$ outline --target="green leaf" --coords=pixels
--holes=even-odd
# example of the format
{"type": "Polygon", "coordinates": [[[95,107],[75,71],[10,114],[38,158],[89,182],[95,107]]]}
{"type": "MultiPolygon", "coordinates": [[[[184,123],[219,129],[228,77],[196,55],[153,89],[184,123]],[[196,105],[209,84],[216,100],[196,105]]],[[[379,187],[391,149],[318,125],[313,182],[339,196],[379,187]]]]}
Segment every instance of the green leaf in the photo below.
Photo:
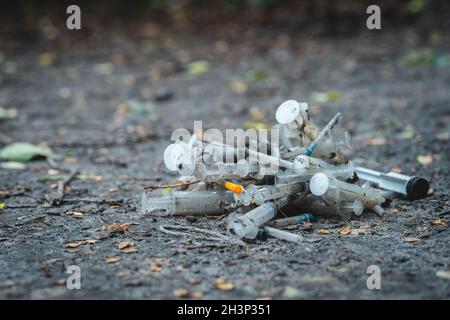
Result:
{"type": "Polygon", "coordinates": [[[154,106],[153,103],[149,102],[143,102],[136,100],[130,100],[126,102],[127,107],[127,111],[134,113],[148,113],[153,111],[154,110],[154,106]]]}
{"type": "Polygon", "coordinates": [[[0,107],[0,119],[8,119],[15,118],[17,115],[17,110],[14,108],[5,108],[1,106],[0,107]]]}
{"type": "Polygon", "coordinates": [[[194,61],[188,64],[187,66],[187,70],[188,74],[195,76],[203,74],[209,71],[209,62],[205,60],[197,60],[199,61],[194,61]]]}
{"type": "Polygon", "coordinates": [[[283,293],[283,297],[292,299],[295,298],[301,298],[305,296],[305,294],[304,292],[293,287],[288,286],[284,289],[283,293]]]}
{"type": "Polygon", "coordinates": [[[256,69],[252,69],[254,70],[250,70],[247,74],[247,79],[254,82],[266,79],[268,76],[268,75],[265,71],[256,69]]]}
{"type": "Polygon", "coordinates": [[[54,158],[56,156],[48,146],[42,145],[36,145],[29,143],[21,142],[17,142],[8,145],[0,150],[0,158],[11,161],[15,161],[24,162],[29,161],[35,158],[40,157],[48,158],[50,157],[54,158]]]}
{"type": "Polygon", "coordinates": [[[340,95],[338,91],[332,90],[333,91],[323,92],[313,92],[312,95],[312,100],[313,100],[318,103],[321,103],[334,102],[340,99],[340,95]]]}

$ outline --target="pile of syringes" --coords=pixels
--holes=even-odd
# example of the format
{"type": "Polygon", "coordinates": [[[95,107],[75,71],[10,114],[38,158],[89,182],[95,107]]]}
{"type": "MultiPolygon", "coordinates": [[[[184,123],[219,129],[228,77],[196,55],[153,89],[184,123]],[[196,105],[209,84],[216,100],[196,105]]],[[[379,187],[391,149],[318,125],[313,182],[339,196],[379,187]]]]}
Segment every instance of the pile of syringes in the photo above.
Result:
{"type": "Polygon", "coordinates": [[[168,169],[180,173],[178,188],[147,190],[142,195],[142,214],[162,216],[181,215],[227,215],[227,229],[232,235],[241,239],[253,239],[270,236],[294,242],[301,241],[299,235],[279,229],[279,227],[315,220],[315,215],[335,215],[345,220],[351,219],[353,215],[359,216],[365,211],[371,211],[382,217],[385,213],[384,204],[394,194],[401,194],[413,198],[425,197],[429,188],[428,180],[417,177],[411,177],[392,172],[384,173],[356,166],[347,157],[351,144],[349,133],[344,131],[339,133],[337,127],[342,118],[342,113],[337,113],[321,130],[311,121],[307,103],[300,103],[294,100],[289,100],[282,103],[276,111],[277,124],[272,127],[278,134],[276,141],[247,139],[238,145],[224,143],[218,139],[204,135],[200,137],[193,135],[188,139],[180,139],[169,145],[164,152],[164,163],[168,169]],[[305,214],[274,220],[278,212],[287,205],[298,209],[305,214]]]}

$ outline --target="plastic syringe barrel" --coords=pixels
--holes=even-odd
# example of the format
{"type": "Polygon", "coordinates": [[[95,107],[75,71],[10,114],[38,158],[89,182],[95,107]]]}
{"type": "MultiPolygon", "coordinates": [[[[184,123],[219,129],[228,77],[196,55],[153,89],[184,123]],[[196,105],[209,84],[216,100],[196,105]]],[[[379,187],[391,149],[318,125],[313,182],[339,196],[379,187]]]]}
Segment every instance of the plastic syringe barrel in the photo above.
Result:
{"type": "Polygon", "coordinates": [[[386,173],[380,172],[362,167],[356,167],[355,170],[359,178],[376,184],[379,188],[395,192],[406,195],[413,198],[421,198],[426,196],[430,186],[428,181],[423,178],[415,176],[409,176],[397,173],[392,172],[386,173]]]}
{"type": "Polygon", "coordinates": [[[305,153],[307,156],[311,156],[318,145],[326,136],[331,130],[339,121],[342,117],[342,113],[337,113],[322,130],[316,137],[313,141],[307,148],[305,153]]]}

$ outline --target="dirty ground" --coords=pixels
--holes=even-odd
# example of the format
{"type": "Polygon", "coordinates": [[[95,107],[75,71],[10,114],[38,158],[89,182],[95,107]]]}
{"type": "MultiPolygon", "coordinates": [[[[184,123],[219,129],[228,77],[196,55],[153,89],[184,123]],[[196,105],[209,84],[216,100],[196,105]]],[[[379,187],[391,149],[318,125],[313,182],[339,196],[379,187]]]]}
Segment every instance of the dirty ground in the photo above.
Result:
{"type": "Polygon", "coordinates": [[[137,299],[203,298],[208,299],[348,299],[385,299],[450,298],[449,188],[450,64],[435,64],[429,53],[447,57],[450,52],[448,34],[441,30],[442,40],[431,42],[417,25],[387,26],[379,32],[367,31],[331,33],[321,30],[320,21],[301,28],[289,24],[248,28],[232,24],[212,27],[208,30],[172,29],[153,22],[126,25],[97,23],[96,27],[74,35],[60,27],[57,38],[51,41],[51,21],[43,20],[36,35],[17,32],[14,25],[3,28],[0,44],[0,106],[17,109],[16,118],[0,120],[1,147],[13,141],[45,143],[63,157],[51,163],[43,159],[26,162],[23,170],[0,169],[0,201],[5,205],[0,211],[0,299],[116,298],[137,299]],[[323,126],[338,110],[344,114],[343,122],[353,137],[353,158],[361,160],[364,166],[384,171],[394,170],[422,176],[430,180],[433,190],[425,200],[396,199],[390,205],[388,214],[382,219],[370,212],[345,223],[331,218],[322,218],[311,226],[290,227],[309,241],[293,244],[273,239],[252,243],[245,248],[230,245],[217,247],[210,243],[169,236],[158,231],[159,225],[178,223],[225,232],[224,218],[162,218],[140,216],[140,197],[145,185],[172,182],[175,178],[162,165],[163,150],[170,142],[170,133],[177,128],[193,129],[193,120],[202,120],[204,128],[240,128],[249,122],[273,123],[276,106],[288,98],[310,101],[313,118],[323,126]],[[47,200],[72,168],[79,172],[68,185],[61,205],[49,205],[47,200]],[[81,290],[67,290],[65,282],[70,264],[81,268],[81,290]],[[381,268],[381,290],[367,290],[367,270],[371,264],[381,268]],[[343,236],[338,230],[347,225],[354,231],[343,236]]]}

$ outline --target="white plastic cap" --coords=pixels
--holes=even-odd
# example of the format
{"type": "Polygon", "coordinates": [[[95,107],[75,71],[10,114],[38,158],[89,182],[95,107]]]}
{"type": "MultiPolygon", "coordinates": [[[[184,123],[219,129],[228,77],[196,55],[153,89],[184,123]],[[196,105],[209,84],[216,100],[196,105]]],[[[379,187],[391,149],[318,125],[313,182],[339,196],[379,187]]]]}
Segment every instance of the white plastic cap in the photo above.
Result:
{"type": "Polygon", "coordinates": [[[189,160],[188,149],[186,143],[185,146],[180,143],[174,143],[172,144],[171,144],[165,149],[163,157],[165,166],[171,171],[177,171],[177,165],[181,162],[189,162],[184,160],[189,160]]]}
{"type": "Polygon", "coordinates": [[[276,112],[276,119],[278,123],[283,124],[287,124],[295,120],[299,114],[301,110],[300,109],[300,104],[295,100],[288,100],[284,102],[278,107],[278,108],[276,112]]]}
{"type": "Polygon", "coordinates": [[[323,173],[317,173],[311,178],[309,186],[311,193],[317,196],[321,196],[325,194],[327,191],[329,187],[329,179],[327,175],[323,173]]]}

